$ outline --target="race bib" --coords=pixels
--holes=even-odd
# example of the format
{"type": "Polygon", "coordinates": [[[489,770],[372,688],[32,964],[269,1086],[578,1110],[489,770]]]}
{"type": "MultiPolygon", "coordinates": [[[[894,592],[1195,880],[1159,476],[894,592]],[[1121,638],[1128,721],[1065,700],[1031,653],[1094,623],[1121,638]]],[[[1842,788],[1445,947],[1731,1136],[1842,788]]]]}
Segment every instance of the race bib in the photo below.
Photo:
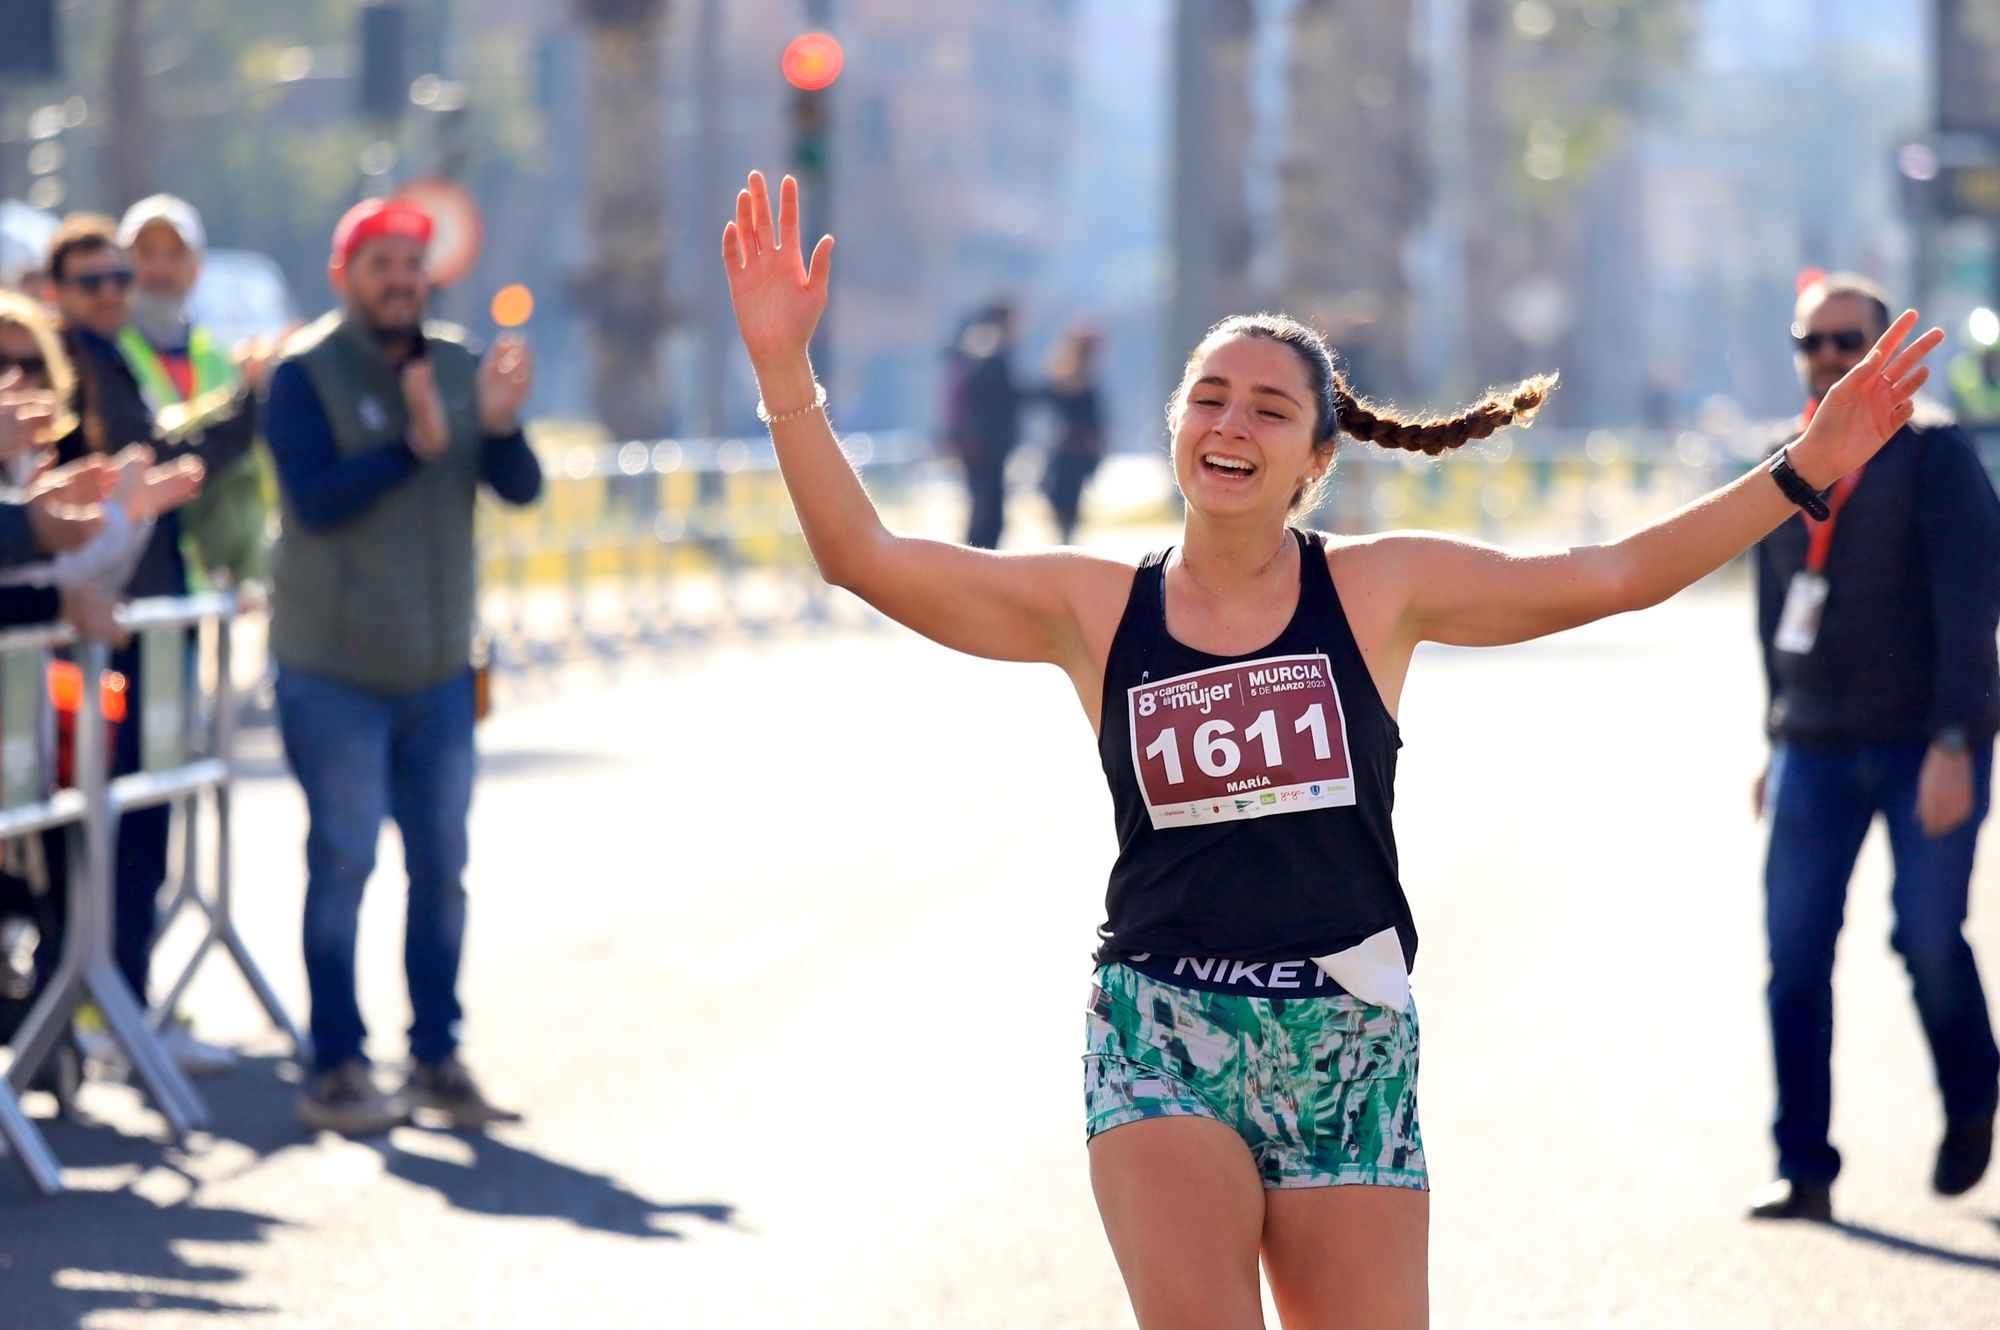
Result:
{"type": "Polygon", "coordinates": [[[1814,645],[1829,591],[1829,583],[1824,575],[1807,570],[1796,573],[1791,581],[1774,638],[1774,646],[1778,650],[1801,655],[1810,653],[1814,645]]]}
{"type": "Polygon", "coordinates": [[[1325,654],[1274,657],[1207,669],[1127,689],[1135,769],[1154,829],[1236,820],[1356,803],[1341,701],[1325,654]]]}

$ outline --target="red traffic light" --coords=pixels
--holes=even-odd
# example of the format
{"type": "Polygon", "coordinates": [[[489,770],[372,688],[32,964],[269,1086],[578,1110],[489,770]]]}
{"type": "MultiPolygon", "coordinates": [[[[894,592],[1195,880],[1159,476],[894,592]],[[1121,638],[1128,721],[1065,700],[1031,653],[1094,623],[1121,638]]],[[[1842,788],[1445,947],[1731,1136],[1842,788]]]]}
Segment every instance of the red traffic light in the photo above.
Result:
{"type": "Polygon", "coordinates": [[[844,62],[844,54],[840,44],[831,34],[814,32],[795,37],[785,48],[781,60],[782,74],[792,86],[803,91],[820,91],[832,85],[840,75],[844,62]]]}

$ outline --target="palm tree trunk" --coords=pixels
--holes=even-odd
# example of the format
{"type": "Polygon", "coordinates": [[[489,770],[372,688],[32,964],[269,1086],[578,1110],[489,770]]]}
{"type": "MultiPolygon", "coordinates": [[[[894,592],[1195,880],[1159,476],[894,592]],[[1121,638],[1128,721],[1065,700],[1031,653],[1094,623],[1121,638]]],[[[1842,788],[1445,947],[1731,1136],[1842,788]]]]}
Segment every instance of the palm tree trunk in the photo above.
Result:
{"type": "Polygon", "coordinates": [[[665,102],[663,63],[667,0],[575,0],[576,13],[588,32],[586,208],[592,255],[575,275],[574,290],[590,327],[594,405],[604,426],[616,439],[655,438],[667,427],[668,394],[660,359],[660,344],[670,322],[666,291],[665,102]]]}

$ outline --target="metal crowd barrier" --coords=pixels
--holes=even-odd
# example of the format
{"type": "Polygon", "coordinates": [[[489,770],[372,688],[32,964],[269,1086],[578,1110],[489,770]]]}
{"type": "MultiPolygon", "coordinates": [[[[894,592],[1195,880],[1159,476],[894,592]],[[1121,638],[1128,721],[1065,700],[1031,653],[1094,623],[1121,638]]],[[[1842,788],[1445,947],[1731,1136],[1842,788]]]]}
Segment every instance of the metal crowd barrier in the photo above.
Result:
{"type": "Polygon", "coordinates": [[[48,885],[65,893],[67,917],[60,960],[9,1046],[12,1058],[0,1083],[0,1135],[43,1195],[62,1191],[59,1163],[17,1100],[53,1051],[83,1000],[94,1002],[137,1080],[177,1136],[206,1124],[208,1108],[156,1037],[206,956],[221,943],[274,1023],[299,1046],[299,1033],[231,921],[229,811],[235,700],[231,679],[230,634],[237,605],[227,594],[141,600],[121,610],[120,621],[140,638],[143,711],[124,720],[140,726],[141,771],[111,777],[100,681],[111,656],[103,643],[77,644],[82,685],[75,718],[72,782],[54,791],[54,715],[46,687],[51,651],[74,641],[66,626],[0,632],[0,841],[9,842],[59,828],[73,836],[66,883],[48,885]],[[197,908],[207,917],[206,933],[164,999],[150,1014],[116,968],[113,950],[113,883],[118,819],[127,811],[165,803],[177,806],[182,836],[181,874],[160,930],[182,909],[197,908]],[[202,871],[198,830],[203,799],[213,804],[214,842],[207,873],[202,871]]]}
{"type": "MultiPolygon", "coordinates": [[[[614,442],[543,448],[547,492],[542,503],[520,511],[493,504],[482,515],[484,614],[499,665],[517,677],[546,682],[557,668],[580,659],[608,665],[637,653],[700,645],[725,632],[758,639],[786,627],[826,626],[846,604],[814,575],[768,437],[614,442]]],[[[1602,540],[1662,515],[1761,462],[1777,441],[1777,424],[1716,419],[1709,428],[1537,428],[1502,433],[1441,459],[1343,442],[1326,503],[1306,520],[1352,535],[1408,527],[1465,533],[1507,545],[1602,540]]],[[[893,529],[956,538],[963,527],[963,489],[959,468],[915,430],[847,434],[842,441],[893,529]]],[[[1163,438],[1154,452],[1120,454],[1101,470],[1086,501],[1086,528],[1105,518],[1124,523],[1178,520],[1163,438]]],[[[1033,508],[1037,452],[1031,445],[1011,468],[1010,525],[1017,505],[1033,508]]],[[[1990,474],[2000,481],[2000,429],[1976,438],[1990,474]]]]}
{"type": "MultiPolygon", "coordinates": [[[[569,446],[543,454],[549,489],[542,503],[522,511],[490,506],[482,533],[488,627],[502,664],[539,673],[578,656],[608,662],[634,649],[702,644],[724,628],[760,637],[783,625],[824,623],[831,615],[826,589],[810,568],[768,438],[639,441],[569,446]]],[[[955,475],[913,431],[850,434],[841,441],[880,503],[891,509],[904,502],[911,484],[935,473],[941,480],[955,475]]]]}

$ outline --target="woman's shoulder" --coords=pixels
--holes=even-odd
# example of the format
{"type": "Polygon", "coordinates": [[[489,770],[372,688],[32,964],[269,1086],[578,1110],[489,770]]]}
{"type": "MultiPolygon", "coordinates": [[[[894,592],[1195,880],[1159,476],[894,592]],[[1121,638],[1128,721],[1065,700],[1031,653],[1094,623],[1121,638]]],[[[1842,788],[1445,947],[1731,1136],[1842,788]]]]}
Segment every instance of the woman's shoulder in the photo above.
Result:
{"type": "Polygon", "coordinates": [[[1432,531],[1410,529],[1355,535],[1314,532],[1322,543],[1329,571],[1344,596],[1365,589],[1371,597],[1396,603],[1410,587],[1425,580],[1449,575],[1457,559],[1476,546],[1460,537],[1432,531]]]}
{"type": "Polygon", "coordinates": [[[1399,550],[1407,551],[1411,539],[1424,537],[1431,533],[1411,531],[1396,531],[1361,534],[1346,534],[1302,528],[1309,539],[1318,542],[1331,568],[1347,564],[1368,564],[1396,558],[1399,550]]]}

